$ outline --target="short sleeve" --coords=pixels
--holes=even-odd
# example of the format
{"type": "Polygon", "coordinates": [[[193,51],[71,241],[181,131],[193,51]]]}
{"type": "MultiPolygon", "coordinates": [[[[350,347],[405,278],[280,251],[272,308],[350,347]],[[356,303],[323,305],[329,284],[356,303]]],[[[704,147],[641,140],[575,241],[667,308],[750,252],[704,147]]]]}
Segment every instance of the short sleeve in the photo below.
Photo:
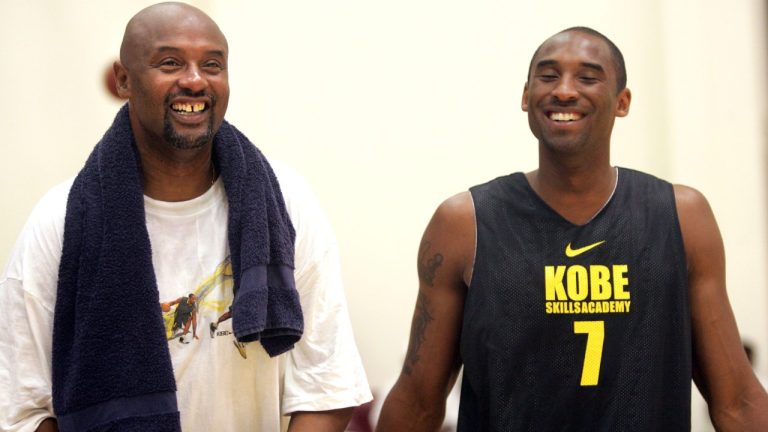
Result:
{"type": "Polygon", "coordinates": [[[337,243],[329,224],[316,200],[304,181],[294,172],[281,165],[273,163],[290,216],[297,233],[296,244],[295,275],[305,321],[304,335],[294,348],[286,354],[286,359],[281,412],[285,414],[300,411],[322,411],[357,406],[373,399],[356,345],[344,295],[337,243]]]}
{"type": "Polygon", "coordinates": [[[3,319],[3,324],[0,328],[0,394],[4,395],[0,400],[0,431],[34,431],[42,420],[53,415],[51,388],[51,355],[53,319],[67,195],[71,181],[53,189],[38,203],[27,222],[13,250],[0,280],[0,315],[3,319]]]}

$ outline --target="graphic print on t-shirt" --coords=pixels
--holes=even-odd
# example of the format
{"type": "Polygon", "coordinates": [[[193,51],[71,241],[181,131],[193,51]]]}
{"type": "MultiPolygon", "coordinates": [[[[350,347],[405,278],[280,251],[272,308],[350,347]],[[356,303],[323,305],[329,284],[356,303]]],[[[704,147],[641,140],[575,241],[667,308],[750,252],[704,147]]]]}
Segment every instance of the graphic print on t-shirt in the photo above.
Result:
{"type": "MultiPolygon", "coordinates": [[[[233,334],[230,329],[218,329],[221,323],[230,320],[231,316],[230,308],[233,296],[232,290],[233,284],[233,277],[230,256],[217,266],[212,275],[207,277],[187,294],[170,301],[160,303],[163,314],[166,336],[169,341],[176,339],[183,344],[188,344],[200,338],[205,332],[202,318],[209,322],[207,329],[211,339],[220,336],[229,336],[233,334]]],[[[233,338],[233,345],[242,357],[246,358],[245,344],[237,341],[233,338]]]]}

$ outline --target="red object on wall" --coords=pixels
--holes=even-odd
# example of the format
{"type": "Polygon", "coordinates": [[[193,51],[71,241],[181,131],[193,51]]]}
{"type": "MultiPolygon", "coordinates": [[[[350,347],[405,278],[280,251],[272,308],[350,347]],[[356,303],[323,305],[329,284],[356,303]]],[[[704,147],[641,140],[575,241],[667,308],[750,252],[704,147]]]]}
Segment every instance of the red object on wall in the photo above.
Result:
{"type": "Polygon", "coordinates": [[[104,74],[104,83],[105,87],[109,93],[114,97],[118,99],[125,99],[118,95],[116,85],[116,81],[113,68],[113,64],[109,63],[105,69],[104,74]]]}

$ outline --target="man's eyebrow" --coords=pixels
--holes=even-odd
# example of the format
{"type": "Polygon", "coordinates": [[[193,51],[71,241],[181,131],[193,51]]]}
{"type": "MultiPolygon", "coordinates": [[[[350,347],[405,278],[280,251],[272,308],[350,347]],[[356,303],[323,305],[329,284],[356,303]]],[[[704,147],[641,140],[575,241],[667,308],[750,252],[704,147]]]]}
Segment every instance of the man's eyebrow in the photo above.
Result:
{"type": "Polygon", "coordinates": [[[583,68],[584,67],[595,70],[599,72],[605,72],[604,68],[599,64],[586,62],[582,62],[581,64],[583,68]]]}
{"type": "Polygon", "coordinates": [[[177,47],[169,46],[160,46],[156,48],[157,53],[158,52],[175,52],[180,51],[177,47]]]}
{"type": "Polygon", "coordinates": [[[224,50],[210,50],[206,51],[206,55],[213,56],[226,57],[226,54],[224,50]]]}
{"type": "MultiPolygon", "coordinates": [[[[536,69],[544,67],[553,66],[558,64],[557,60],[549,59],[545,59],[540,61],[536,63],[536,69]]],[[[581,65],[583,67],[595,70],[599,72],[605,72],[604,68],[600,64],[588,62],[582,62],[581,65]]]]}
{"type": "MultiPolygon", "coordinates": [[[[160,46],[156,48],[156,52],[160,53],[171,52],[179,52],[183,50],[179,48],[172,46],[160,46]]],[[[226,57],[225,51],[217,49],[212,49],[205,52],[205,54],[209,56],[213,56],[226,57]]]]}
{"type": "Polygon", "coordinates": [[[536,69],[555,65],[558,63],[556,60],[549,59],[545,59],[538,62],[537,62],[535,67],[536,69]]]}

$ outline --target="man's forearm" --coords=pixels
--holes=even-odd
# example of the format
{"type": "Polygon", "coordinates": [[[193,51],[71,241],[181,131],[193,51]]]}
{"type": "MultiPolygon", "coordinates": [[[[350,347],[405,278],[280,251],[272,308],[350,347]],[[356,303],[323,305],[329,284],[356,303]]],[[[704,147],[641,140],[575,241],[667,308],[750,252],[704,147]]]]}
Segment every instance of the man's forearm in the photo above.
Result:
{"type": "Polygon", "coordinates": [[[376,432],[430,432],[440,430],[443,423],[444,415],[444,411],[436,407],[432,410],[425,409],[415,402],[407,403],[394,397],[395,395],[390,395],[383,406],[381,414],[376,424],[376,432]]]}
{"type": "Polygon", "coordinates": [[[57,421],[53,418],[48,418],[43,420],[37,428],[35,432],[58,432],[57,421]]]}
{"type": "Polygon", "coordinates": [[[288,432],[343,432],[351,419],[355,407],[353,407],[334,410],[311,412],[307,411],[292,413],[288,432]]]}
{"type": "Polygon", "coordinates": [[[754,391],[740,401],[740,403],[725,410],[718,410],[716,407],[712,412],[712,422],[716,425],[718,430],[747,432],[752,431],[763,431],[768,430],[768,412],[765,408],[768,403],[768,397],[763,389],[761,388],[754,391]]]}

